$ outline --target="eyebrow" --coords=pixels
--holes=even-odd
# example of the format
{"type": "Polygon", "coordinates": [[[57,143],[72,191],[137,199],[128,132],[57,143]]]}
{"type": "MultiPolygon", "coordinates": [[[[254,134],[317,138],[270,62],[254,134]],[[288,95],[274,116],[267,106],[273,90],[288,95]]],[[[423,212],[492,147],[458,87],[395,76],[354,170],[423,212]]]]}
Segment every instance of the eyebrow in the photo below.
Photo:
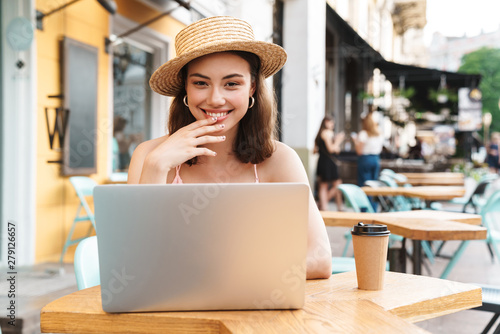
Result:
{"type": "MultiPolygon", "coordinates": [[[[232,74],[230,74],[225,76],[222,78],[223,80],[232,78],[237,77],[244,77],[243,75],[236,73],[232,74]]],[[[199,77],[210,80],[210,77],[203,75],[199,73],[192,73],[194,74],[190,74],[189,77],[199,77]]]]}

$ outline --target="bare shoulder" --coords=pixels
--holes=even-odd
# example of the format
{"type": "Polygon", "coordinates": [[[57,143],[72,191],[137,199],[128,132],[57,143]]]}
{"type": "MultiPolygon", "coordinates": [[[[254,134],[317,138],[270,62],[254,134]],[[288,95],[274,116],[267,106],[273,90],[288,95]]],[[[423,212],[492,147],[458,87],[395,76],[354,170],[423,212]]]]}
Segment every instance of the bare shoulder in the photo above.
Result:
{"type": "Polygon", "coordinates": [[[307,178],[304,167],[296,151],[287,145],[279,141],[275,141],[275,146],[276,148],[272,156],[265,160],[259,167],[259,174],[265,173],[263,180],[269,182],[297,182],[307,180],[307,178]]]}
{"type": "Polygon", "coordinates": [[[164,136],[145,141],[138,145],[134,151],[134,155],[145,156],[168,138],[169,134],[164,136]]]}
{"type": "Polygon", "coordinates": [[[144,163],[148,154],[169,137],[166,135],[161,137],[150,140],[143,142],[137,146],[133,153],[129,167],[128,174],[128,183],[131,184],[139,183],[144,163]]]}
{"type": "Polygon", "coordinates": [[[329,140],[331,140],[334,134],[333,131],[332,131],[328,129],[323,129],[321,133],[321,138],[326,141],[329,140]]]}

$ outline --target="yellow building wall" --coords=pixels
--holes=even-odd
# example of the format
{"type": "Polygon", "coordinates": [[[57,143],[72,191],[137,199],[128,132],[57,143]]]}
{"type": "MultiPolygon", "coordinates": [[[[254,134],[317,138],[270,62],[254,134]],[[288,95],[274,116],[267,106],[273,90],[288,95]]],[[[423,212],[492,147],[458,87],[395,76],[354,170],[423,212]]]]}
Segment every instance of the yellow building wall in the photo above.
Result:
{"type": "MultiPolygon", "coordinates": [[[[35,262],[58,261],[77,210],[79,201],[67,176],[61,176],[61,165],[47,162],[62,159],[61,151],[50,149],[44,111],[46,107],[53,108],[60,106],[60,100],[47,98],[62,93],[60,82],[60,40],[65,36],[98,48],[98,95],[97,100],[98,108],[97,127],[97,173],[89,176],[101,184],[108,180],[109,148],[109,134],[112,130],[111,93],[109,89],[111,82],[110,56],[104,51],[104,39],[109,36],[111,15],[95,1],[86,0],[77,2],[58,12],[46,17],[43,21],[44,31],[36,30],[37,52],[37,150],[36,233],[35,262]]],[[[146,6],[131,0],[117,0],[119,14],[140,24],[160,14],[146,6]]],[[[148,27],[168,36],[174,36],[185,26],[168,15],[148,27]]],[[[45,13],[50,11],[61,5],[61,3],[36,0],[36,8],[45,13]]],[[[91,223],[79,223],[73,238],[85,235],[91,223]]],[[[72,261],[76,246],[71,246],[65,257],[65,261],[72,261]]],[[[171,58],[175,54],[173,37],[169,52],[171,58]]],[[[54,144],[59,147],[57,138],[54,144]]]]}

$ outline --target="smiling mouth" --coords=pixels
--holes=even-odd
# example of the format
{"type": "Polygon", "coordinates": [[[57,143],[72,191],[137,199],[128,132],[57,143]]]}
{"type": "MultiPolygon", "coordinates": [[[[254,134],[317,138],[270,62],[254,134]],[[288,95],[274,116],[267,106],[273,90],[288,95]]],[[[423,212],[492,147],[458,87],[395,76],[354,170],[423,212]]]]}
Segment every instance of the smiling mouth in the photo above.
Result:
{"type": "Polygon", "coordinates": [[[220,113],[209,112],[205,110],[202,109],[204,113],[208,115],[208,116],[215,117],[222,117],[227,115],[233,111],[224,112],[220,113]]]}

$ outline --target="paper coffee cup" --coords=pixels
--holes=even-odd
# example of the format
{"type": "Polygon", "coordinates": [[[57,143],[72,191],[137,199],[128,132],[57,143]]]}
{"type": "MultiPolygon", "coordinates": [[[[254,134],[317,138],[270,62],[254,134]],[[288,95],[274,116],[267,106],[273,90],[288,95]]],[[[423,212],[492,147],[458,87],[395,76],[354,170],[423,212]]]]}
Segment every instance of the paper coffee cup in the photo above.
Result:
{"type": "Polygon", "coordinates": [[[384,279],[386,267],[388,246],[388,241],[390,233],[386,225],[374,224],[365,224],[361,222],[354,226],[351,232],[354,252],[358,288],[364,290],[382,290],[384,285],[384,279]]]}

